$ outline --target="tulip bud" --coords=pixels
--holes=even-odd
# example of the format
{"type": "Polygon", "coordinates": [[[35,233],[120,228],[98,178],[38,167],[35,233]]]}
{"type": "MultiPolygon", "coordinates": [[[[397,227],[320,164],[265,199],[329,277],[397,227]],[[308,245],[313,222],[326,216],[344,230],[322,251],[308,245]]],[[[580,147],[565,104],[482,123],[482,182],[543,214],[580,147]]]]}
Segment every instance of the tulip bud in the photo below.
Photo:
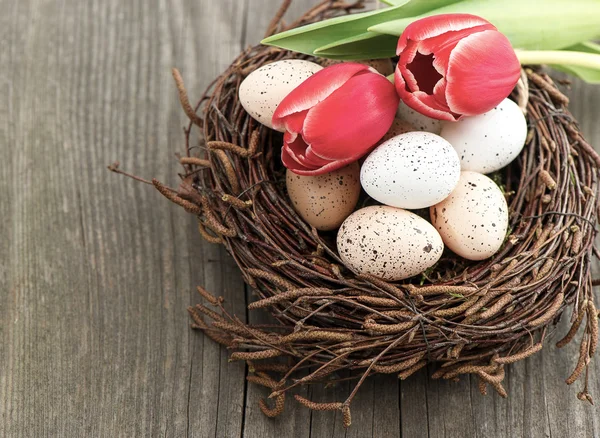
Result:
{"type": "Polygon", "coordinates": [[[508,39],[489,22],[477,16],[466,14],[445,14],[427,17],[416,21],[408,25],[400,37],[397,48],[399,60],[395,73],[395,84],[398,94],[406,105],[430,117],[443,120],[455,121],[466,115],[470,116],[482,114],[492,109],[510,94],[520,77],[520,63],[508,39]]]}
{"type": "Polygon", "coordinates": [[[302,83],[284,98],[273,115],[272,122],[274,129],[285,131],[282,152],[282,160],[285,166],[293,172],[300,175],[318,175],[333,171],[357,160],[364,155],[384,136],[391,126],[394,119],[399,100],[392,84],[384,77],[368,66],[356,63],[343,63],[328,67],[316,73],[302,83]]]}

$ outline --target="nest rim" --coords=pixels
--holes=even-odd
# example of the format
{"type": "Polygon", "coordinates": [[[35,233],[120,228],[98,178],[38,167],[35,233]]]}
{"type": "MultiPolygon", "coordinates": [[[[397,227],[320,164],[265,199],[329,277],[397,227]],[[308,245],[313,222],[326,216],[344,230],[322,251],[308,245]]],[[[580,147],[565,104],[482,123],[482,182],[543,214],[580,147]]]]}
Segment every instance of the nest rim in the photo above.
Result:
{"type": "MultiPolygon", "coordinates": [[[[598,211],[600,157],[585,140],[566,106],[569,102],[547,74],[526,67],[512,98],[527,112],[528,134],[526,145],[518,159],[506,169],[506,193],[515,192],[508,200],[511,230],[501,250],[490,259],[471,263],[458,275],[436,283],[415,284],[413,279],[391,283],[368,275],[357,276],[344,268],[333,246],[296,214],[282,187],[281,166],[278,162],[278,135],[248,116],[237,99],[237,90],[244,76],[268,62],[292,58],[312,58],[269,47],[257,46],[245,50],[208,88],[195,108],[191,106],[180,73],[173,70],[181,101],[190,122],[185,132],[185,154],[179,159],[184,169],[179,187],[175,192],[153,179],[153,184],[164,195],[198,217],[199,231],[208,242],[224,244],[258,298],[248,309],[267,309],[280,322],[278,327],[254,327],[229,314],[221,299],[198,287],[208,305],[200,304],[189,308],[194,327],[203,330],[209,337],[233,350],[231,360],[247,360],[254,372],[247,379],[270,389],[274,408],[261,401],[261,408],[268,417],[282,413],[286,394],[298,385],[327,382],[337,371],[346,370],[359,382],[344,403],[318,403],[295,396],[300,403],[314,410],[342,410],[346,427],[350,424],[350,403],[366,376],[378,373],[396,373],[403,380],[430,363],[440,363],[432,378],[456,379],[463,374],[476,374],[483,395],[489,386],[505,398],[507,394],[502,385],[505,365],[524,359],[541,350],[554,325],[568,307],[572,307],[570,331],[556,345],[565,346],[584,325],[577,364],[566,382],[571,385],[581,376],[595,352],[598,340],[598,313],[593,301],[591,264],[598,211]],[[200,133],[202,148],[192,148],[194,130],[200,133]]],[[[356,6],[324,1],[306,13],[294,26],[349,12],[356,6]]],[[[281,28],[280,20],[290,2],[286,0],[269,28],[270,34],[281,28]]],[[[586,380],[578,398],[591,401],[586,380]]]]}

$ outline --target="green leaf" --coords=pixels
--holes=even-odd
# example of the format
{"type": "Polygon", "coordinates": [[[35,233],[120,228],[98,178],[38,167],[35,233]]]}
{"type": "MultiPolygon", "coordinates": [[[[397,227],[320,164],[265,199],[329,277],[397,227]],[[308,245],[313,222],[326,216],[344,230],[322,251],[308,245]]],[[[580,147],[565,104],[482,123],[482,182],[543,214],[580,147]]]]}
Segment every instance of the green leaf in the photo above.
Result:
{"type": "MultiPolygon", "coordinates": [[[[263,40],[262,44],[271,45],[306,54],[314,54],[317,49],[329,46],[339,41],[344,41],[350,38],[357,38],[366,33],[368,27],[392,20],[419,15],[436,8],[454,3],[460,0],[391,0],[390,3],[394,3],[393,7],[366,12],[337,17],[290,30],[274,35],[263,40]]],[[[392,51],[392,56],[395,49],[395,42],[392,51]]]]}
{"type": "MultiPolygon", "coordinates": [[[[389,20],[400,18],[405,16],[400,11],[402,4],[393,7],[356,14],[337,17],[307,25],[302,27],[289,30],[269,37],[260,42],[263,44],[271,45],[306,54],[313,54],[315,49],[326,45],[334,41],[340,40],[366,32],[367,27],[389,20]]],[[[411,0],[404,0],[405,3],[411,0]]]]}
{"type": "Polygon", "coordinates": [[[572,46],[565,48],[565,50],[582,52],[596,54],[600,54],[600,44],[590,41],[581,42],[572,46]]]}
{"type": "MultiPolygon", "coordinates": [[[[566,65],[552,65],[552,67],[558,70],[572,75],[578,77],[588,83],[595,84],[600,84],[600,70],[578,66],[566,65]]],[[[583,52],[596,54],[600,54],[600,45],[593,42],[583,42],[567,48],[566,50],[583,52]]]]}
{"type": "Polygon", "coordinates": [[[575,66],[565,65],[552,65],[551,67],[555,69],[579,78],[590,84],[600,84],[600,71],[598,70],[575,66]]]}
{"type": "MultiPolygon", "coordinates": [[[[454,4],[445,6],[423,14],[419,18],[436,14],[451,13],[468,13],[481,16],[494,24],[502,32],[507,36],[515,48],[538,50],[560,49],[600,36],[600,30],[597,19],[600,15],[600,0],[544,0],[543,4],[524,0],[503,0],[502,2],[485,0],[465,0],[454,4]]],[[[416,18],[404,18],[375,25],[368,28],[369,32],[389,34],[398,36],[416,18]]]]}
{"type": "Polygon", "coordinates": [[[328,45],[315,49],[314,54],[318,56],[332,59],[355,60],[368,59],[389,58],[395,56],[395,51],[398,39],[397,37],[389,35],[382,35],[367,32],[356,36],[334,42],[328,45]]]}
{"type": "MultiPolygon", "coordinates": [[[[397,37],[383,34],[379,34],[372,32],[365,32],[346,38],[335,41],[315,49],[313,53],[322,57],[335,59],[354,60],[368,59],[387,58],[395,56],[395,52],[397,43],[397,37]]],[[[460,0],[413,0],[408,3],[404,4],[402,12],[411,16],[420,14],[439,7],[455,3],[460,0]]]]}

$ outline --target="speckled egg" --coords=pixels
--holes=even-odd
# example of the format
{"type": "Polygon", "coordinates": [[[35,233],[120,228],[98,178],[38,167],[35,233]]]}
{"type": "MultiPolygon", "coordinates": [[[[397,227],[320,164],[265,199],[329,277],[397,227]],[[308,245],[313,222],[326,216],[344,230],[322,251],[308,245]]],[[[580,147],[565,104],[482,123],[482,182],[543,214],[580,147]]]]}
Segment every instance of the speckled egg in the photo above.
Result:
{"type": "Polygon", "coordinates": [[[360,192],[359,166],[356,162],[332,172],[316,176],[303,176],[295,174],[288,170],[286,174],[286,183],[288,194],[294,208],[305,221],[319,230],[325,231],[337,229],[342,223],[354,210],[359,198],[360,192]]]}
{"type": "Polygon", "coordinates": [[[312,75],[323,68],[315,63],[303,60],[281,60],[263,66],[249,74],[242,82],[239,89],[239,96],[240,102],[248,114],[260,123],[272,129],[272,117],[276,109],[283,99],[295,88],[312,75]]]}
{"type": "Polygon", "coordinates": [[[375,59],[355,61],[342,61],[338,60],[324,59],[321,63],[322,66],[326,67],[344,62],[354,62],[366,65],[373,68],[381,74],[385,76],[388,76],[394,73],[394,67],[390,58],[384,58],[382,59],[375,59]]]}
{"type": "Polygon", "coordinates": [[[361,170],[361,183],[364,190],[374,199],[386,205],[409,209],[425,208],[440,202],[450,194],[458,182],[460,174],[460,163],[456,152],[449,143],[439,136],[426,132],[409,132],[392,138],[377,147],[366,159],[361,170]]]}
{"type": "Polygon", "coordinates": [[[446,246],[458,255],[470,260],[484,260],[495,254],[503,244],[506,235],[508,224],[508,208],[504,195],[498,186],[488,177],[479,173],[468,171],[462,171],[458,184],[450,196],[430,209],[431,220],[441,236],[446,246]]]}
{"type": "Polygon", "coordinates": [[[401,100],[397,112],[397,116],[414,126],[416,130],[434,133],[435,134],[440,134],[442,127],[442,121],[434,119],[422,114],[406,105],[401,100]]]}
{"type": "Polygon", "coordinates": [[[462,170],[467,170],[482,173],[491,173],[507,165],[516,158],[524,146],[527,134],[527,123],[524,115],[516,103],[509,99],[504,99],[499,105],[484,114],[463,118],[457,122],[444,122],[440,135],[450,142],[460,157],[462,170]]]}
{"type": "Polygon", "coordinates": [[[444,247],[441,237],[432,225],[417,215],[408,211],[388,206],[371,206],[356,211],[346,219],[338,231],[337,242],[337,249],[342,260],[349,269],[358,274],[369,274],[390,281],[402,280],[419,274],[435,264],[441,257],[444,247]]]}
{"type": "Polygon", "coordinates": [[[399,118],[395,118],[390,128],[381,141],[382,143],[392,138],[405,133],[416,131],[415,127],[404,120],[399,118]]]}

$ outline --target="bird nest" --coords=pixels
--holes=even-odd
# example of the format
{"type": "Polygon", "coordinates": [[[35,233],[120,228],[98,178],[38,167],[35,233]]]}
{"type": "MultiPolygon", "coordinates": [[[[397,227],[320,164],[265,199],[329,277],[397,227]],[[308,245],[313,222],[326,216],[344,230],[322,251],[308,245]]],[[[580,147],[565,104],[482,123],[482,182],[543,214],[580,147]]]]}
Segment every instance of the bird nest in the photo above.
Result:
{"type": "MultiPolygon", "coordinates": [[[[500,251],[487,261],[469,262],[447,252],[433,270],[418,278],[392,283],[367,275],[357,276],[344,267],[336,250],[334,233],[317,232],[294,211],[285,190],[285,170],[280,160],[281,134],[257,123],[246,113],[238,99],[239,84],[252,70],[281,59],[307,57],[275,48],[258,46],[245,50],[209,88],[195,108],[191,107],[179,72],[173,71],[184,110],[190,119],[185,135],[180,187],[174,191],[154,179],[153,184],[165,196],[198,217],[200,234],[210,242],[225,245],[257,299],[247,308],[268,310],[279,323],[268,327],[250,325],[227,312],[222,299],[198,288],[206,302],[189,309],[195,328],[232,350],[231,359],[247,361],[251,372],[247,379],[270,389],[270,402],[261,401],[261,410],[270,417],[282,412],[286,394],[301,384],[327,384],[340,379],[356,379],[356,387],[344,402],[321,403],[294,396],[301,404],[316,410],[342,410],[345,424],[350,425],[350,403],[365,378],[376,373],[395,374],[403,380],[428,364],[437,364],[432,378],[455,379],[464,374],[476,375],[483,395],[491,387],[503,397],[507,396],[502,384],[506,365],[539,353],[561,315],[570,306],[571,330],[555,344],[560,348],[570,342],[581,327],[584,333],[574,371],[565,381],[570,385],[582,375],[596,349],[598,338],[597,311],[593,301],[591,269],[598,209],[598,172],[600,157],[583,138],[578,125],[567,109],[568,100],[545,73],[525,69],[512,98],[526,111],[529,133],[521,156],[499,174],[509,206],[509,233],[500,251]]],[[[324,1],[291,26],[296,26],[345,13],[362,4],[324,1]]],[[[281,18],[288,0],[271,23],[268,34],[282,29],[281,18]]],[[[592,402],[585,385],[578,398],[592,402]]]]}

